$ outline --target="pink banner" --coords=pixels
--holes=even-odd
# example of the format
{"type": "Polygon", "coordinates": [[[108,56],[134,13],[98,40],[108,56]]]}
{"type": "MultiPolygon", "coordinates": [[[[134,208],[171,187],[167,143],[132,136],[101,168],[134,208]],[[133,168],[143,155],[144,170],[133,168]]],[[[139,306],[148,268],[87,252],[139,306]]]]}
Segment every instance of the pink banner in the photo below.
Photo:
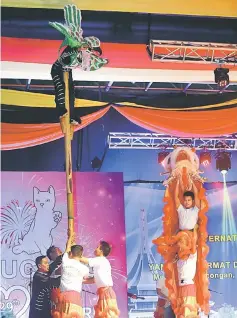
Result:
{"type": "MultiPolygon", "coordinates": [[[[46,249],[52,245],[58,246],[64,251],[67,237],[67,215],[66,202],[65,173],[59,172],[2,172],[2,183],[1,235],[2,245],[1,274],[1,310],[12,310],[17,317],[27,318],[30,298],[30,269],[36,270],[34,261],[37,256],[46,254],[46,249]]],[[[127,290],[126,257],[123,180],[121,173],[74,173],[74,203],[76,219],[77,243],[83,246],[85,256],[93,256],[93,252],[100,240],[108,241],[112,246],[112,252],[108,259],[111,264],[115,291],[122,318],[127,318],[127,290]]],[[[84,285],[82,295],[85,314],[85,318],[93,317],[93,307],[96,303],[97,296],[95,295],[96,289],[94,285],[84,285]]]]}

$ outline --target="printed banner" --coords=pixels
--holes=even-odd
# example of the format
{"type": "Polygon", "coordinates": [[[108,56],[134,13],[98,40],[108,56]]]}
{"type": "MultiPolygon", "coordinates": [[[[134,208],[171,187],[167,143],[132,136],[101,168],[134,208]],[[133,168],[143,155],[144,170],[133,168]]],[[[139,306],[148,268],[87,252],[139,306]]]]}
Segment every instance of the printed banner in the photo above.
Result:
{"type": "MultiPolygon", "coordinates": [[[[67,238],[67,219],[65,179],[65,173],[59,172],[3,172],[1,176],[2,180],[1,238],[2,248],[1,271],[1,317],[10,315],[11,310],[14,314],[8,317],[27,318],[30,299],[30,284],[36,267],[34,262],[37,256],[46,255],[46,251],[52,244],[64,251],[67,238]]],[[[115,291],[122,318],[127,318],[127,292],[126,259],[125,225],[124,220],[124,193],[122,173],[74,173],[74,204],[76,219],[77,243],[84,246],[84,256],[93,256],[93,252],[100,240],[108,241],[112,246],[112,252],[109,258],[111,264],[115,291]]],[[[94,318],[93,309],[97,299],[95,285],[84,285],[82,294],[85,318],[94,318]]]]}
{"type": "MultiPolygon", "coordinates": [[[[128,292],[139,297],[138,299],[130,298],[128,303],[129,313],[129,317],[140,317],[153,318],[153,314],[155,310],[157,301],[156,282],[163,274],[163,262],[160,256],[156,251],[156,247],[152,244],[152,240],[162,234],[162,220],[164,188],[157,184],[133,184],[125,186],[125,210],[127,245],[128,287],[128,292]]],[[[209,267],[209,275],[211,295],[211,299],[210,303],[211,309],[210,317],[221,318],[225,318],[236,317],[237,298],[235,292],[237,284],[237,232],[236,228],[237,210],[237,185],[227,187],[224,182],[224,187],[219,185],[216,189],[214,187],[206,192],[210,207],[208,214],[208,233],[209,231],[208,243],[210,250],[208,257],[209,267]]]]}

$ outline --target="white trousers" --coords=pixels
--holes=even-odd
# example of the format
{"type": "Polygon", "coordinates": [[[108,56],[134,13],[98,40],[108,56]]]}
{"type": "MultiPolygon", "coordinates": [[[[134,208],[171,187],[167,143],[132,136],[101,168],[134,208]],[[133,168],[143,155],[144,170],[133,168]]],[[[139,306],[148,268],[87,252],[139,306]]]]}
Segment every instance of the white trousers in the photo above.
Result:
{"type": "Polygon", "coordinates": [[[197,255],[197,251],[195,254],[191,254],[187,260],[178,260],[177,263],[178,275],[179,281],[179,285],[182,286],[187,285],[194,284],[194,279],[196,272],[197,255]]]}

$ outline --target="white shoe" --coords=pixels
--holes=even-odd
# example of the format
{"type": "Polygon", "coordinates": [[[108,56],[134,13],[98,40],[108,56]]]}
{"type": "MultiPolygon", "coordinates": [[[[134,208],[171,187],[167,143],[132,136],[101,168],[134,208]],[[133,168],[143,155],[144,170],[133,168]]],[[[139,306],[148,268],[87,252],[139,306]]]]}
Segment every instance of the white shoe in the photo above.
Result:
{"type": "Polygon", "coordinates": [[[75,120],[74,119],[70,119],[70,123],[71,125],[75,125],[75,126],[80,124],[75,120]]]}

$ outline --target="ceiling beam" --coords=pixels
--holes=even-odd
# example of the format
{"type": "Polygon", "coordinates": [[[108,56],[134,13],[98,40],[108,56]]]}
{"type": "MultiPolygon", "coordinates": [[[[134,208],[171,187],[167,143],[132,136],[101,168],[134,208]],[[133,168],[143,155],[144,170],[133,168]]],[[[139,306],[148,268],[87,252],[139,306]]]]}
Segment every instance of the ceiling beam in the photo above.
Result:
{"type": "Polygon", "coordinates": [[[219,91],[220,94],[224,92],[230,85],[230,83],[228,84],[223,88],[219,91]]]}
{"type": "Polygon", "coordinates": [[[151,86],[153,82],[149,82],[146,87],[145,90],[146,93],[151,86]]]}
{"type": "Polygon", "coordinates": [[[190,84],[187,84],[183,91],[185,93],[186,93],[188,89],[192,84],[193,83],[188,83],[190,84]]]}
{"type": "MultiPolygon", "coordinates": [[[[193,85],[193,88],[187,90],[186,93],[190,94],[194,93],[199,94],[205,93],[204,94],[220,93],[219,89],[215,89],[211,87],[208,84],[204,85],[201,83],[196,83],[203,86],[199,87],[201,88],[195,88],[193,85]]],[[[180,88],[176,87],[170,87],[170,83],[162,83],[162,87],[158,87],[156,84],[154,87],[150,88],[150,91],[154,93],[159,92],[171,92],[180,93],[184,91],[180,88]]],[[[125,86],[121,83],[117,82],[117,85],[113,86],[115,93],[119,94],[119,91],[132,91],[135,95],[137,91],[139,95],[144,89],[143,87],[125,86]]],[[[75,89],[84,90],[90,90],[102,89],[106,90],[107,86],[103,85],[97,85],[95,84],[91,85],[89,81],[87,86],[84,83],[80,85],[80,82],[75,82],[75,89]]],[[[41,91],[54,90],[54,85],[45,83],[40,81],[37,83],[29,85],[31,89],[35,91],[41,91]]],[[[4,83],[4,79],[3,78],[1,85],[2,88],[13,89],[20,89],[27,90],[25,84],[4,83]]],[[[230,84],[222,91],[225,93],[232,92],[237,93],[237,84],[230,84]]],[[[184,83],[179,83],[182,85],[184,83]]]]}
{"type": "Polygon", "coordinates": [[[30,89],[31,79],[28,79],[26,82],[26,90],[28,91],[30,89]]]}
{"type": "Polygon", "coordinates": [[[105,88],[105,92],[108,92],[113,84],[113,81],[110,81],[105,88]]]}

